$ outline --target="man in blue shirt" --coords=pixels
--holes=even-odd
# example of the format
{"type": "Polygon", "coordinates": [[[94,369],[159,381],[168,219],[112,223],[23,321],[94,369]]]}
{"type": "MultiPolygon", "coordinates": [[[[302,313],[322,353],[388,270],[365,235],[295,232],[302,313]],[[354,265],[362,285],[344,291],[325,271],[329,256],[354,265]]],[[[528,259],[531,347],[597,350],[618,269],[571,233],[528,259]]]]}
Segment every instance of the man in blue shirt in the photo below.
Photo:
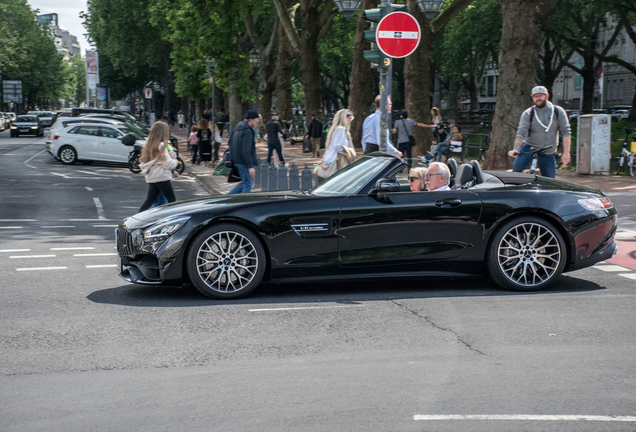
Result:
{"type": "MultiPolygon", "coordinates": [[[[375,99],[375,103],[376,111],[365,119],[363,124],[362,145],[364,154],[379,151],[379,145],[382,141],[380,134],[380,124],[381,116],[380,105],[381,97],[378,95],[375,99]]],[[[386,141],[387,153],[394,155],[398,157],[402,157],[402,153],[395,148],[392,144],[389,137],[389,127],[387,127],[386,141]]],[[[392,103],[390,98],[388,98],[388,112],[391,113],[392,103]]]]}

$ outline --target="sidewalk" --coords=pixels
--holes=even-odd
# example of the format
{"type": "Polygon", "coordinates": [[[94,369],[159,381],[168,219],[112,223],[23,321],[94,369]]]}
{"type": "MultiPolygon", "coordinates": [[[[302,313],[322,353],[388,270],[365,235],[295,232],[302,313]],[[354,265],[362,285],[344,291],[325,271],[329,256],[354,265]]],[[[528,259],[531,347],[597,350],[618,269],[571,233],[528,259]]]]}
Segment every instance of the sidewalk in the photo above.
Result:
{"type": "MultiPolygon", "coordinates": [[[[187,149],[187,137],[190,133],[186,130],[179,131],[178,127],[171,127],[171,133],[179,139],[179,152],[186,165],[186,171],[198,181],[209,193],[214,195],[226,193],[234,187],[234,183],[228,183],[226,176],[214,176],[212,168],[190,164],[192,155],[187,149]]],[[[636,192],[636,177],[610,175],[606,176],[577,175],[575,170],[557,170],[557,179],[599,189],[604,192],[636,192]]],[[[302,153],[302,143],[297,143],[293,146],[287,141],[284,148],[285,163],[294,164],[300,170],[306,165],[311,168],[322,158],[313,158],[310,153],[302,153]]],[[[266,141],[262,141],[256,144],[257,156],[260,160],[266,160],[268,150],[266,141]]],[[[225,133],[219,153],[219,158],[227,148],[227,136],[225,133]]],[[[358,157],[362,155],[362,151],[358,149],[358,157]]],[[[323,148],[321,155],[325,152],[323,148]]]]}

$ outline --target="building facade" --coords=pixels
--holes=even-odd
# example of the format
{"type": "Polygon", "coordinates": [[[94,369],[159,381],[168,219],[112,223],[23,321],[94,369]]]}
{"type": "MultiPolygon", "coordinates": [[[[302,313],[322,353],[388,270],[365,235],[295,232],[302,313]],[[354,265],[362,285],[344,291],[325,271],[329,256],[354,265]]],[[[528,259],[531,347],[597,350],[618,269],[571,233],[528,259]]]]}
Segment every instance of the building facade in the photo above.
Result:
{"type": "Polygon", "coordinates": [[[48,24],[52,32],[56,46],[59,52],[63,54],[64,58],[67,59],[72,55],[77,55],[81,56],[81,51],[77,36],[71,34],[66,30],[60,27],[57,13],[41,14],[37,16],[37,20],[42,23],[48,24]]]}

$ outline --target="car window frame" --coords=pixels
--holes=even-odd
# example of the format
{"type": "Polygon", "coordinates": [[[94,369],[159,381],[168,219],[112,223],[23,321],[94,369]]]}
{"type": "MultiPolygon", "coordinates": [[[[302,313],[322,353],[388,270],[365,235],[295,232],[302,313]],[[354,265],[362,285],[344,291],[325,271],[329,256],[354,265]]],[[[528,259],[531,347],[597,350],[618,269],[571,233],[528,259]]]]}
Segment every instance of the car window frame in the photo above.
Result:
{"type": "Polygon", "coordinates": [[[118,139],[124,136],[122,132],[119,129],[115,128],[111,125],[101,125],[103,126],[99,126],[99,136],[103,138],[116,139],[118,139]],[[108,136],[103,135],[103,129],[110,129],[114,131],[118,134],[116,137],[108,136]]]}

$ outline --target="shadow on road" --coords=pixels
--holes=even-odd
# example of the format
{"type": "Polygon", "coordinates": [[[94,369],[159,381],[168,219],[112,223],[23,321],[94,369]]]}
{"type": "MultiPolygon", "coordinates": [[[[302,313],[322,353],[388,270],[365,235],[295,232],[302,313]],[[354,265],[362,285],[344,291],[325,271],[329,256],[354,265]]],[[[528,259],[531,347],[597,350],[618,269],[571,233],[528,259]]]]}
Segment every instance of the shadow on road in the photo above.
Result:
{"type": "Polygon", "coordinates": [[[530,296],[547,296],[557,294],[594,291],[606,289],[596,283],[570,276],[561,276],[551,290],[528,292],[512,292],[495,287],[486,279],[477,278],[465,279],[393,279],[384,281],[292,284],[263,284],[247,298],[236,300],[213,300],[202,295],[191,285],[187,285],[183,288],[127,284],[114,288],[96,291],[87,296],[88,300],[96,303],[113,304],[136,307],[192,307],[234,305],[256,305],[302,303],[323,303],[327,302],[349,304],[357,302],[382,301],[401,299],[452,298],[493,296],[495,297],[530,296]]]}

